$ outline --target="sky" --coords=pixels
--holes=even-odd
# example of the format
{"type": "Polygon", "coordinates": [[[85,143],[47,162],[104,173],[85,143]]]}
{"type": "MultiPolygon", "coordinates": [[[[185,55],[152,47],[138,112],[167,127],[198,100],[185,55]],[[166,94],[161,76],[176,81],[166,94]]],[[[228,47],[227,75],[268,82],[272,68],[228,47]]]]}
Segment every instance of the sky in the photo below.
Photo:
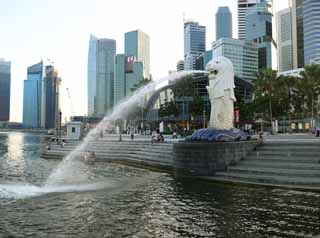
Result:
{"type": "MultiPolygon", "coordinates": [[[[168,75],[168,70],[175,70],[177,61],[183,58],[183,18],[195,20],[206,27],[206,44],[207,50],[211,49],[211,44],[215,39],[215,14],[219,6],[229,6],[233,17],[233,37],[237,39],[237,0],[163,0],[159,1],[145,0],[48,0],[0,0],[0,27],[1,31],[0,44],[0,57],[12,62],[11,71],[11,106],[10,121],[22,122],[23,82],[27,76],[27,67],[39,62],[41,59],[53,61],[62,79],[62,113],[63,120],[73,115],[85,115],[87,111],[87,58],[90,32],[100,38],[109,38],[117,40],[117,53],[124,53],[124,32],[140,29],[150,36],[150,63],[151,73],[154,79],[168,75]],[[71,100],[68,96],[67,87],[69,89],[71,100]]],[[[274,10],[276,11],[286,8],[288,4],[287,0],[274,0],[274,10]]]]}

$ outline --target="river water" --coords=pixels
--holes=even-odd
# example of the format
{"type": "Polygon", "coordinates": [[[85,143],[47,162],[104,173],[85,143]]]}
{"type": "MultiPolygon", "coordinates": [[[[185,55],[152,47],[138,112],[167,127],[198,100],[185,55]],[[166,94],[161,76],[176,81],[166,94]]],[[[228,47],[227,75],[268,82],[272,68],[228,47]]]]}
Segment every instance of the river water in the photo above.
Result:
{"type": "Polygon", "coordinates": [[[85,168],[86,171],[73,176],[83,178],[53,187],[42,187],[49,175],[58,165],[59,161],[49,161],[40,158],[40,150],[44,140],[44,136],[35,134],[9,132],[11,133],[0,133],[0,237],[136,237],[285,237],[317,237],[320,233],[320,194],[316,193],[264,188],[252,188],[211,184],[194,181],[175,181],[170,175],[115,164],[99,163],[85,168]]]}

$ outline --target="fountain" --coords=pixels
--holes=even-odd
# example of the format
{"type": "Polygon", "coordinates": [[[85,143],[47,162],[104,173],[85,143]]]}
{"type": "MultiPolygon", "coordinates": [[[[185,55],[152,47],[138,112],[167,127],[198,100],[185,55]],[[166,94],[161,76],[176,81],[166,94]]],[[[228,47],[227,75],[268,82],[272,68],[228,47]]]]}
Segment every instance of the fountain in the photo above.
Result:
{"type": "Polygon", "coordinates": [[[114,107],[113,111],[109,115],[105,116],[101,122],[93,129],[89,132],[87,136],[83,139],[83,142],[67,155],[63,160],[58,166],[56,170],[50,175],[45,184],[45,186],[54,186],[67,183],[71,180],[71,182],[76,179],[77,182],[81,181],[85,182],[87,179],[85,173],[79,173],[80,170],[84,171],[86,166],[81,163],[81,158],[79,161],[79,155],[87,150],[89,143],[93,141],[98,138],[101,131],[105,128],[110,128],[114,127],[113,122],[118,119],[125,119],[131,112],[135,105],[144,99],[145,95],[153,93],[162,88],[167,86],[169,82],[176,82],[188,75],[196,73],[207,73],[207,71],[191,70],[189,71],[185,71],[173,73],[168,76],[152,82],[141,88],[136,91],[133,95],[122,100],[118,105],[114,107]],[[71,173],[74,176],[70,176],[71,173]]]}
{"type": "Polygon", "coordinates": [[[114,126],[114,121],[120,118],[126,118],[137,103],[144,99],[145,95],[152,93],[168,85],[169,82],[177,81],[188,75],[196,73],[206,73],[206,71],[184,71],[175,73],[156,81],[154,81],[139,89],[130,97],[124,99],[117,105],[109,115],[105,116],[101,122],[93,129],[88,134],[83,140],[81,144],[68,154],[51,174],[42,186],[38,186],[26,183],[20,184],[0,184],[0,197],[11,198],[22,198],[41,195],[49,193],[80,191],[84,191],[108,188],[116,185],[115,184],[98,181],[92,181],[90,178],[90,170],[91,166],[87,166],[94,163],[94,155],[88,153],[88,149],[89,143],[95,140],[99,137],[101,131],[106,128],[114,126]],[[84,159],[80,157],[84,155],[84,159]]]}
{"type": "Polygon", "coordinates": [[[234,91],[234,78],[233,65],[229,59],[222,57],[218,57],[211,61],[207,66],[207,71],[184,71],[175,73],[156,81],[154,81],[139,89],[132,96],[125,99],[116,106],[111,113],[104,118],[94,129],[90,131],[79,146],[68,154],[53,173],[51,174],[46,182],[45,186],[56,186],[60,184],[79,182],[87,182],[86,173],[79,173],[79,171],[86,171],[86,165],[83,165],[77,157],[81,152],[87,151],[90,142],[99,137],[99,133],[105,128],[109,128],[114,127],[114,121],[120,118],[125,119],[131,112],[130,110],[148,94],[154,93],[160,89],[167,86],[169,82],[176,82],[188,75],[196,73],[200,73],[209,74],[209,85],[207,88],[212,106],[209,128],[196,131],[193,135],[183,142],[174,144],[173,149],[175,154],[173,163],[173,167],[179,169],[180,167],[189,169],[190,165],[195,172],[197,167],[201,167],[194,175],[201,174],[210,175],[219,169],[224,170],[229,162],[225,161],[223,163],[211,162],[212,158],[216,156],[220,156],[220,160],[227,156],[218,152],[221,150],[226,151],[231,155],[235,157],[229,161],[237,160],[255,145],[251,143],[229,144],[217,143],[228,141],[240,141],[248,139],[248,135],[234,128],[233,127],[233,104],[235,100],[234,91]],[[202,158],[199,163],[186,165],[187,158],[202,158]],[[217,142],[214,147],[212,144],[213,141],[217,142]],[[218,150],[213,149],[218,146],[218,150]]]}

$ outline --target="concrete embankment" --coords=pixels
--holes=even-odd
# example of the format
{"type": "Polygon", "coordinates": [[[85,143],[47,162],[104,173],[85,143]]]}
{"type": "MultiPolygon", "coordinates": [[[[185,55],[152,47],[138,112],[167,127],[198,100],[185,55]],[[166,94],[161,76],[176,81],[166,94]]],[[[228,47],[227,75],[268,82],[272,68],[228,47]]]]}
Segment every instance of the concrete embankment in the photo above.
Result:
{"type": "MultiPolygon", "coordinates": [[[[283,138],[271,140],[267,140],[261,145],[254,141],[248,143],[244,142],[237,142],[233,144],[224,143],[220,146],[216,145],[207,146],[207,150],[198,145],[195,150],[194,145],[181,144],[176,141],[169,141],[165,143],[157,143],[151,144],[149,139],[138,138],[132,141],[128,139],[121,142],[116,141],[115,137],[103,138],[89,143],[87,150],[95,152],[97,161],[121,163],[134,166],[145,167],[164,170],[172,173],[177,172],[177,168],[187,169],[186,176],[190,176],[215,182],[234,183],[239,184],[277,187],[307,190],[320,191],[320,140],[301,139],[297,138],[293,139],[283,138]],[[196,173],[199,169],[205,173],[196,173]]],[[[48,159],[61,159],[77,146],[77,142],[71,142],[66,144],[63,148],[57,145],[51,145],[51,150],[43,152],[42,157],[48,159]]],[[[177,174],[181,177],[181,172],[177,174]]]]}
{"type": "MultiPolygon", "coordinates": [[[[173,143],[152,143],[149,141],[143,140],[124,141],[120,142],[108,139],[100,139],[96,141],[90,142],[86,150],[89,151],[94,151],[96,157],[96,161],[101,162],[114,162],[144,167],[148,167],[165,170],[169,172],[172,170],[173,162],[173,143]]],[[[64,147],[57,145],[51,144],[51,150],[47,150],[42,153],[42,158],[49,159],[61,159],[67,155],[71,151],[77,147],[78,143],[76,142],[70,142],[66,143],[64,147]]]]}

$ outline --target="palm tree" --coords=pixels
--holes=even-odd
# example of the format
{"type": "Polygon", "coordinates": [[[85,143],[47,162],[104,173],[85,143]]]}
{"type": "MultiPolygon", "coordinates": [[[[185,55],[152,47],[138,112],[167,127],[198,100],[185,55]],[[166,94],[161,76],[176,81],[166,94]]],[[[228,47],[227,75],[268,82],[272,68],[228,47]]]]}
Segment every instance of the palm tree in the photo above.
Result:
{"type": "Polygon", "coordinates": [[[270,120],[272,126],[273,118],[273,111],[272,104],[276,95],[275,92],[277,84],[277,71],[273,70],[270,68],[265,68],[267,69],[263,69],[258,72],[257,77],[254,81],[255,93],[256,98],[259,100],[265,101],[265,98],[268,103],[270,120]]]}
{"type": "Polygon", "coordinates": [[[320,92],[320,66],[318,65],[307,65],[306,67],[305,65],[305,70],[300,73],[302,77],[302,78],[299,82],[298,86],[300,94],[303,96],[307,111],[308,109],[309,113],[311,108],[311,115],[312,121],[314,118],[314,110],[315,106],[314,104],[315,98],[317,98],[320,92]]]}

